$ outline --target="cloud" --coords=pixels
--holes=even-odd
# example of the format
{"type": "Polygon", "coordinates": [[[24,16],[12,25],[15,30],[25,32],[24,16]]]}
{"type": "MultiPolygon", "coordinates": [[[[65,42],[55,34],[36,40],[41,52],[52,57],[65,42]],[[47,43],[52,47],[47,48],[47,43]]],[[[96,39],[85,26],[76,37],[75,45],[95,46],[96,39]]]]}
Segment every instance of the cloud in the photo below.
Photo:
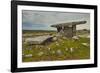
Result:
{"type": "Polygon", "coordinates": [[[37,29],[53,30],[55,30],[55,28],[51,27],[50,26],[54,24],[60,23],[64,23],[72,21],[73,21],[87,20],[87,22],[84,26],[82,25],[78,26],[77,29],[81,29],[84,28],[89,29],[90,27],[90,14],[88,13],[79,13],[65,12],[52,12],[48,11],[50,12],[45,11],[41,11],[27,10],[22,10],[22,18],[23,28],[26,29],[24,28],[36,30],[37,29]]]}

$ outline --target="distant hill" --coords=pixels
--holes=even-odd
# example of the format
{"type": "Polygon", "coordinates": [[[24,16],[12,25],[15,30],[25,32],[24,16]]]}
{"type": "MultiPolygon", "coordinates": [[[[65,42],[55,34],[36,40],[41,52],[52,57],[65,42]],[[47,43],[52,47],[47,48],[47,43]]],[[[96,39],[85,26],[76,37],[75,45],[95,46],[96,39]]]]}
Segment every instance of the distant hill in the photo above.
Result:
{"type": "Polygon", "coordinates": [[[77,32],[76,30],[77,34],[90,34],[90,30],[84,29],[82,30],[77,30],[77,32]]]}
{"type": "Polygon", "coordinates": [[[38,32],[56,32],[56,30],[23,30],[22,29],[23,33],[27,33],[38,32]]]}

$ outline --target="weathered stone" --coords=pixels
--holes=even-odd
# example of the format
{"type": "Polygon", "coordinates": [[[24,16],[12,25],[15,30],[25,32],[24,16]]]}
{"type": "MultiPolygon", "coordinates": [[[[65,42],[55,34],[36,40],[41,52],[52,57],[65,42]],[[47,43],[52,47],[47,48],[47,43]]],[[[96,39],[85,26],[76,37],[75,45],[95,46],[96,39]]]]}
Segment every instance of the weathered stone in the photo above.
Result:
{"type": "Polygon", "coordinates": [[[24,53],[21,55],[24,56],[24,53]]]}
{"type": "Polygon", "coordinates": [[[49,51],[51,48],[48,48],[49,51]]]}
{"type": "Polygon", "coordinates": [[[66,37],[62,37],[64,39],[68,39],[66,37]]]}
{"type": "Polygon", "coordinates": [[[59,24],[51,25],[51,27],[56,27],[57,29],[57,33],[58,31],[59,36],[63,36],[62,35],[68,38],[71,38],[76,35],[76,25],[81,24],[85,24],[87,22],[85,21],[76,21],[78,22],[73,22],[63,23],[59,24]]]}
{"type": "Polygon", "coordinates": [[[56,45],[59,46],[58,42],[56,45]]]}
{"type": "Polygon", "coordinates": [[[71,54],[74,50],[73,48],[70,48],[70,49],[71,54]]]}
{"type": "Polygon", "coordinates": [[[88,35],[87,38],[90,38],[90,35],[88,35]]]}
{"type": "Polygon", "coordinates": [[[57,37],[53,37],[52,41],[53,39],[53,41],[57,41],[57,37]]]}
{"type": "Polygon", "coordinates": [[[59,46],[59,44],[60,43],[56,42],[56,45],[59,46]]]}
{"type": "Polygon", "coordinates": [[[38,45],[43,44],[52,40],[53,36],[47,35],[43,36],[41,36],[30,38],[26,38],[26,40],[25,40],[27,43],[37,45],[38,44],[40,44],[38,45]]]}
{"type": "Polygon", "coordinates": [[[79,40],[79,38],[80,37],[76,36],[71,37],[75,40],[79,40]]]}
{"type": "Polygon", "coordinates": [[[52,54],[55,54],[55,51],[51,51],[52,54]]]}
{"type": "Polygon", "coordinates": [[[68,48],[66,48],[65,51],[68,51],[68,48]]]}
{"type": "Polygon", "coordinates": [[[24,55],[24,57],[32,57],[32,54],[26,54],[28,55],[24,55]]]}
{"type": "Polygon", "coordinates": [[[26,48],[26,50],[33,50],[31,49],[33,48],[30,47],[26,48]]]}
{"type": "Polygon", "coordinates": [[[62,51],[60,49],[56,51],[58,55],[62,55],[62,51]]]}
{"type": "Polygon", "coordinates": [[[90,38],[90,35],[78,35],[78,37],[83,38],[90,38]]]}
{"type": "Polygon", "coordinates": [[[89,46],[89,44],[87,43],[80,43],[85,46],[89,46]]]}
{"type": "Polygon", "coordinates": [[[43,52],[39,52],[38,55],[38,56],[42,56],[44,53],[43,52]]]}

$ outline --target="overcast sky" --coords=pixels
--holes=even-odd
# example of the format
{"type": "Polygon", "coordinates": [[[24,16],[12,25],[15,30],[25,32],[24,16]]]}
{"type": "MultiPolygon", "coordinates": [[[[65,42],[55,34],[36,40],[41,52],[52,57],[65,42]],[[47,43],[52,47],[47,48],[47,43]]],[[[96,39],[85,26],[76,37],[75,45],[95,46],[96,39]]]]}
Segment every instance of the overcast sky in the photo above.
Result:
{"type": "Polygon", "coordinates": [[[82,29],[90,29],[90,14],[88,13],[82,13],[68,12],[53,12],[41,11],[27,10],[22,10],[22,29],[27,30],[56,30],[56,28],[50,26],[54,24],[65,23],[73,21],[78,21],[85,20],[88,22],[86,24],[78,25],[77,26],[77,30],[82,29]]]}

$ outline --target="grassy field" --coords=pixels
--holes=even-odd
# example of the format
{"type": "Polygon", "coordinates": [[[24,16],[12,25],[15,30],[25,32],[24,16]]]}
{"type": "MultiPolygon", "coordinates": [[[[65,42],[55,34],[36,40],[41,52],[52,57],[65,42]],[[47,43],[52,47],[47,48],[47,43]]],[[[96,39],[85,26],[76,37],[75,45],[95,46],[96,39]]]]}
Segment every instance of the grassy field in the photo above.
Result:
{"type": "MultiPolygon", "coordinates": [[[[23,54],[22,58],[23,62],[27,62],[42,61],[48,61],[63,60],[75,60],[79,59],[77,60],[84,59],[89,59],[90,57],[90,44],[89,46],[90,42],[90,39],[88,38],[83,37],[79,38],[79,40],[70,39],[66,39],[66,38],[61,37],[57,40],[52,42],[45,45],[30,45],[27,43],[24,44],[24,42],[22,46],[23,46],[22,53],[23,54]],[[81,43],[86,43],[89,45],[84,45],[81,43]],[[27,57],[25,55],[32,55],[27,57]]],[[[55,34],[55,32],[51,32],[52,34],[55,34]]],[[[46,32],[46,33],[50,33],[50,32],[46,32]]],[[[38,34],[38,33],[39,32],[35,33],[38,34]]],[[[32,35],[33,36],[36,34],[32,35]]],[[[33,33],[32,31],[31,33],[33,33]]],[[[44,34],[43,32],[42,34],[44,34]]]]}

